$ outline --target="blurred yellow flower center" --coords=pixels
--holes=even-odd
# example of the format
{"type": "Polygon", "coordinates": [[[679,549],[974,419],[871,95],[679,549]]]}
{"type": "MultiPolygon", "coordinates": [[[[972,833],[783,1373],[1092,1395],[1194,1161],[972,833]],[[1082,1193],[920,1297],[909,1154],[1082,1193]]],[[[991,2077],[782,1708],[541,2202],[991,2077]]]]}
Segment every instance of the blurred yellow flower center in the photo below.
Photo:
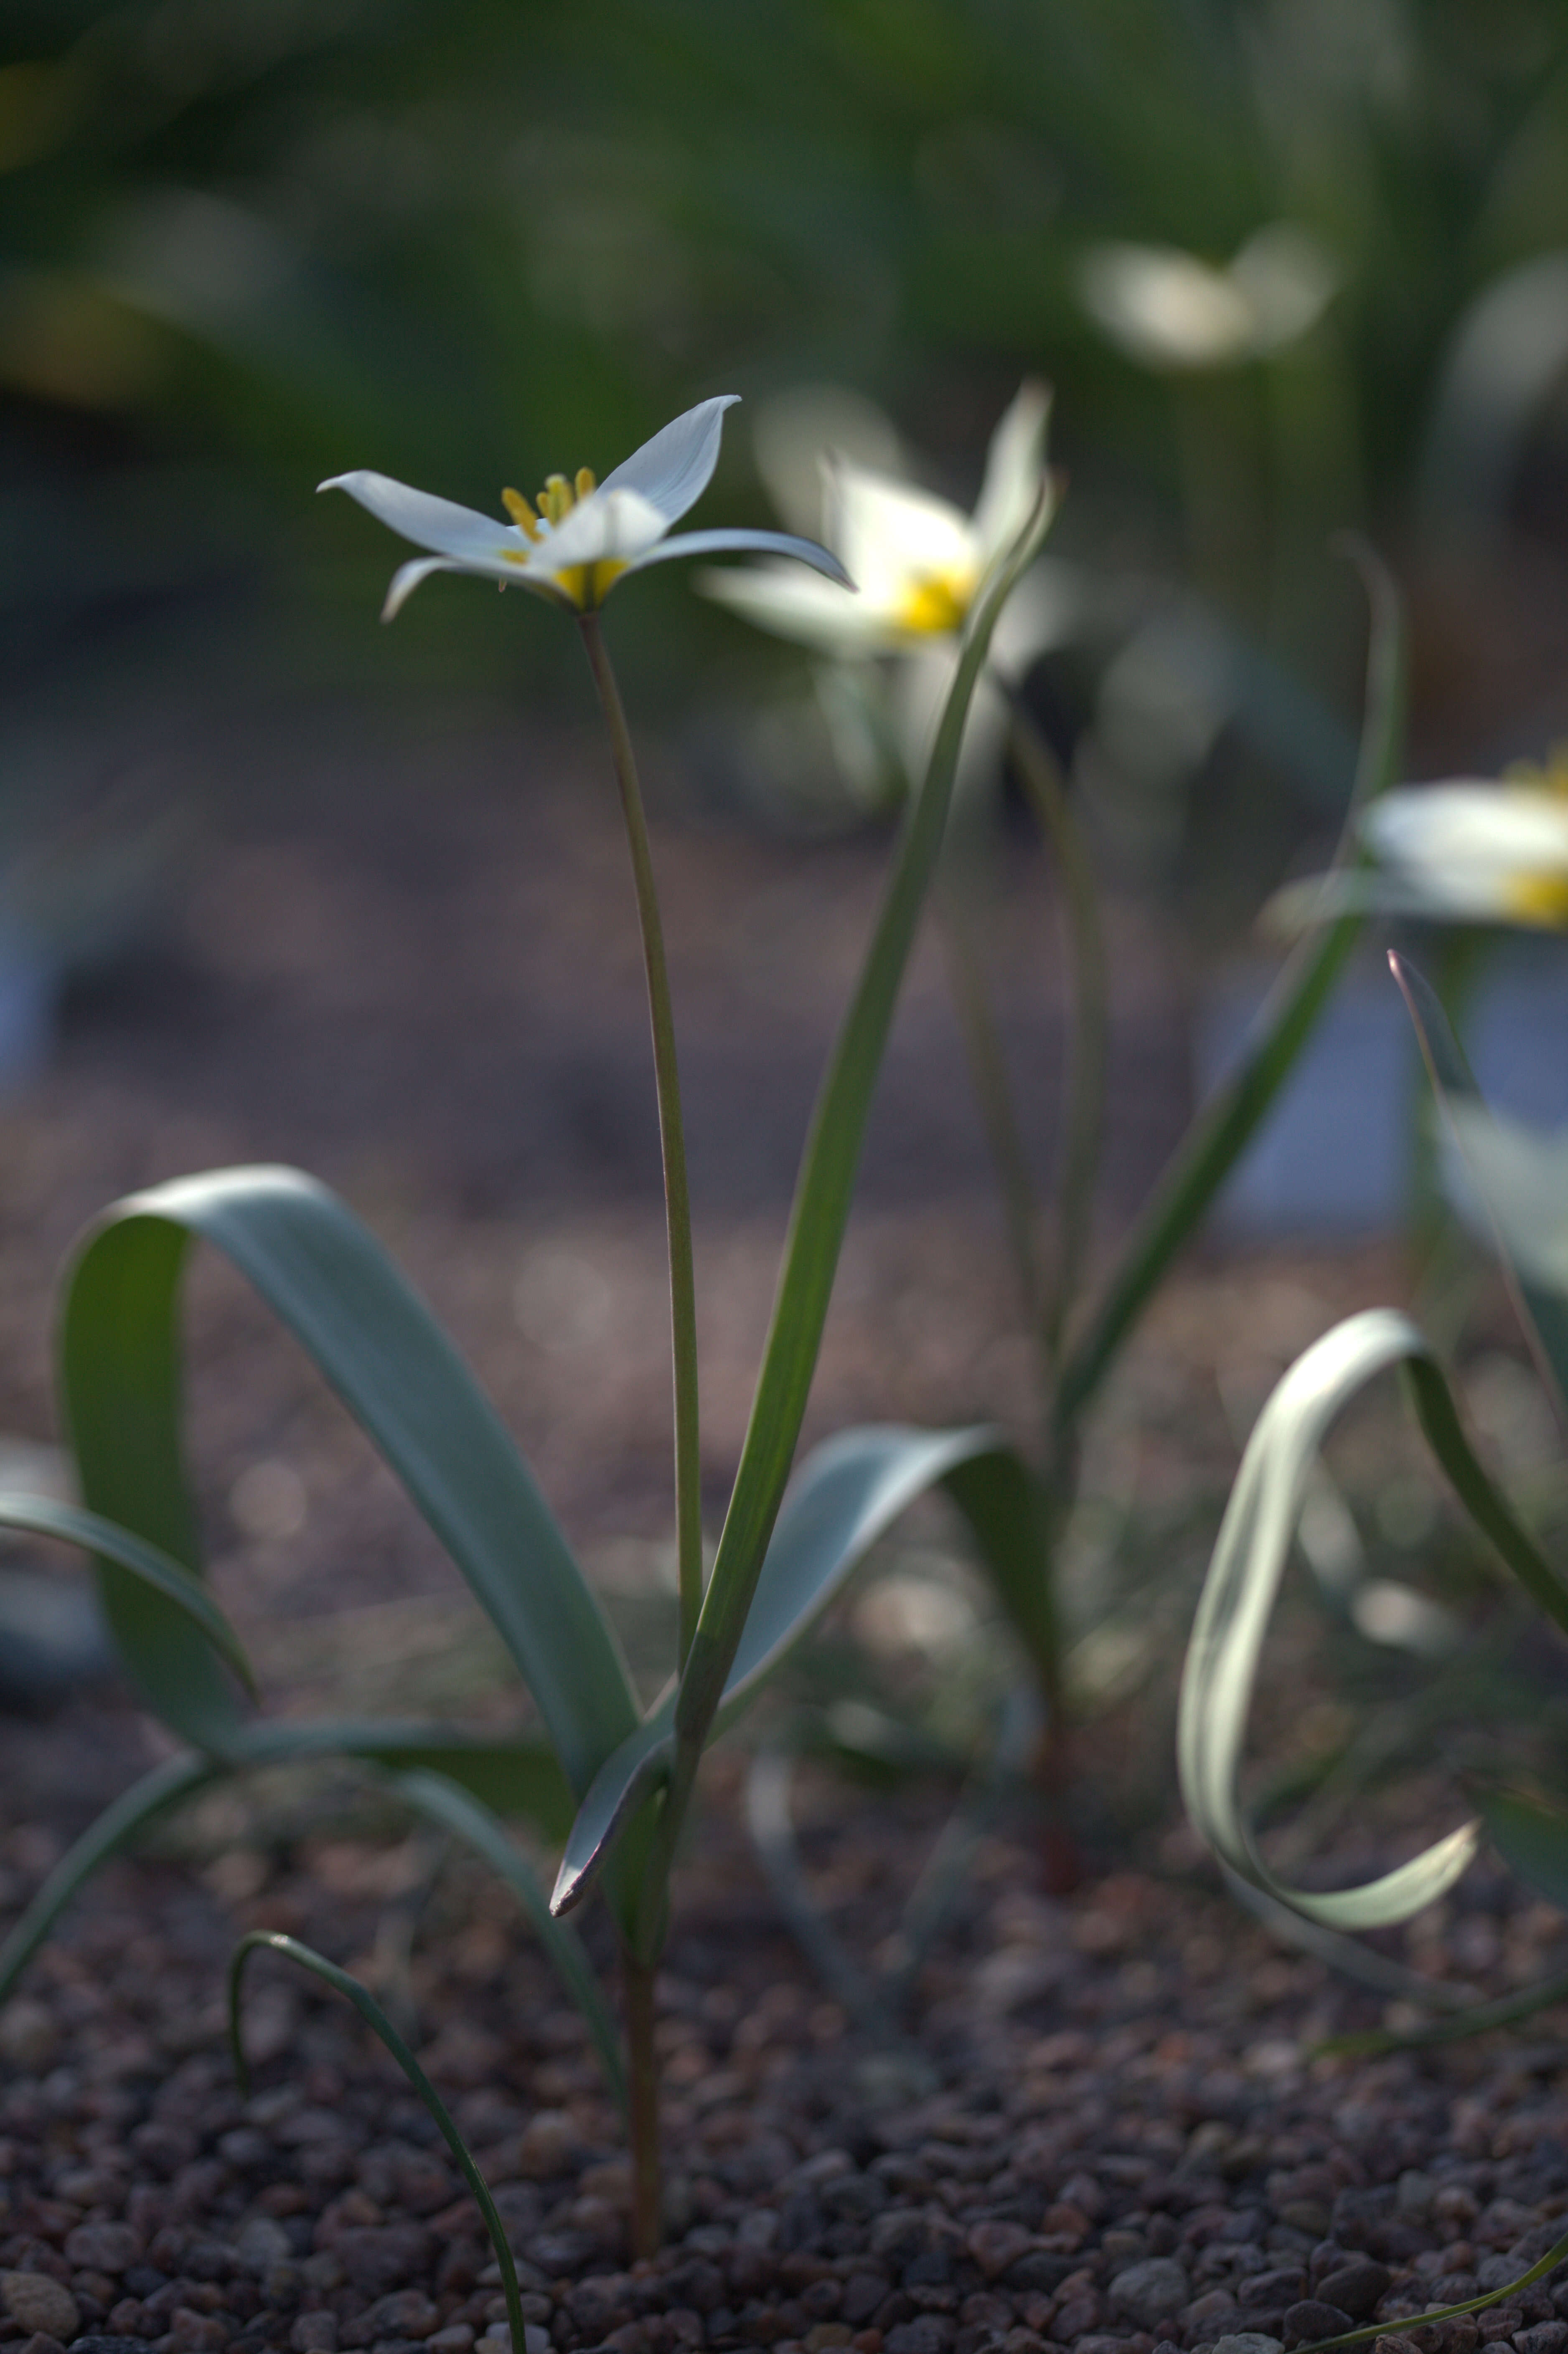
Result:
{"type": "MultiPolygon", "coordinates": [[[[1517,875],[1510,879],[1504,891],[1505,905],[1516,920],[1543,928],[1568,928],[1568,874],[1532,873],[1517,875]]],[[[1568,791],[1568,779],[1555,790],[1568,791]]]]}
{"type": "Polygon", "coordinates": [[[978,584],[972,573],[954,573],[916,575],[896,616],[900,627],[915,634],[950,634],[962,628],[978,584]]]}
{"type": "MultiPolygon", "coordinates": [[[[542,546],[541,524],[557,526],[575,505],[597,488],[597,478],[590,468],[580,468],[572,481],[558,473],[550,475],[534,504],[512,487],[503,490],[503,502],[514,523],[532,545],[542,546]]],[[[551,585],[581,611],[599,605],[616,578],[629,567],[622,558],[603,558],[592,564],[564,567],[553,574],[551,585]]],[[[504,559],[525,567],[529,560],[527,553],[503,549],[504,559]]]]}

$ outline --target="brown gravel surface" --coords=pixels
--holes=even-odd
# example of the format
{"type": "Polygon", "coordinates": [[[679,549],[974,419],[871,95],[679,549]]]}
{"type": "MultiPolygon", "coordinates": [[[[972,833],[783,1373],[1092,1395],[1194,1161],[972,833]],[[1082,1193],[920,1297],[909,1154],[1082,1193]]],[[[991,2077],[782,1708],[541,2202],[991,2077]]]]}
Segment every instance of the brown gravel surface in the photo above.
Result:
{"type": "MultiPolygon", "coordinates": [[[[228,1847],[205,1867],[122,1863],[102,1878],[2,2020],[0,2338],[56,2339],[100,2354],[104,2335],[164,2354],[219,2354],[227,2347],[457,2354],[503,2326],[498,2284],[474,2209],[392,2065],[335,1999],[266,1960],[255,1965],[249,2032],[256,2090],[241,2102],[222,2045],[221,1967],[240,1926],[287,1928],[350,1961],[400,2009],[487,2172],[521,2263],[532,2346],[662,2354],[686,2348],[854,2348],[857,2354],[1150,2353],[1160,2340],[1195,2349],[1248,2331],[1287,2346],[1374,2318],[1388,2324],[1517,2276],[1568,2220],[1568,2052],[1560,2012],[1519,2039],[1361,2062],[1309,2057],[1318,2038],[1380,2016],[1375,2000],[1272,1944],[1222,1898],[1167,1867],[1110,1874],[1065,1902],[1036,1895],[1025,1826],[989,1840],[960,1915],[923,1974],[906,2041],[855,2038],[785,1940],[733,1823],[734,1767],[719,1758],[661,1985],[672,2242],[653,2264],[626,2263],[620,2138],[580,2028],[499,1891],[462,1861],[433,1873],[422,1841],[306,1840],[286,1856],[228,1847]]],[[[871,1955],[933,1829],[930,1796],[867,1808],[825,1778],[809,1793],[807,1850],[850,1943],[871,1955]]],[[[1561,1922],[1484,1878],[1450,1903],[1449,1928],[1493,1987],[1540,1972],[1561,1922]]],[[[1509,2338],[1520,2354],[1559,2354],[1568,2338],[1552,2285],[1421,2342],[1436,2354],[1509,2338]]],[[[10,1848],[18,1893],[48,1852],[38,1830],[10,1848]]]]}

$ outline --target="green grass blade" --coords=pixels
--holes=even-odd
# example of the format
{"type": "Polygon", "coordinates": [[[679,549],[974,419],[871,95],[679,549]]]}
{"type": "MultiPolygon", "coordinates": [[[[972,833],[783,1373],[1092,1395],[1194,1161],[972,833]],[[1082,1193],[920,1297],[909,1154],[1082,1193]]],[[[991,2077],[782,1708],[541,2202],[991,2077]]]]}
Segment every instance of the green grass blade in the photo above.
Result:
{"type": "MultiPolygon", "coordinates": [[[[198,1235],[224,1253],[300,1341],[383,1455],[490,1613],[534,1695],[569,1779],[580,1793],[639,1718],[618,1649],[558,1528],[488,1398],[422,1303],[363,1225],[326,1189],[290,1169],[227,1170],[172,1182],[119,1204],[89,1238],[69,1279],[60,1358],[67,1416],[88,1501],[193,1568],[198,1560],[181,1458],[177,1318],[179,1278],[189,1237],[198,1235]]],[[[139,1588],[132,1608],[114,1585],[108,1596],[116,1634],[136,1672],[173,1723],[195,1708],[212,1714],[217,1661],[184,1615],[139,1588]]]]}
{"type": "Polygon", "coordinates": [[[971,620],[922,784],[907,812],[871,946],[818,1098],[798,1182],[778,1292],[739,1466],[701,1616],[681,1684],[675,1714],[683,1745],[699,1751],[714,1721],[736,1653],[790,1469],[814,1373],[873,1095],[915,932],[939,859],[966,718],[997,620],[1018,578],[1033,559],[1049,521],[1050,503],[1044,494],[1024,534],[985,592],[971,620]]]}
{"type": "Polygon", "coordinates": [[[1410,2029],[1376,2029],[1329,2038],[1310,2049],[1308,2058],[1336,2056],[1375,2056],[1393,2052],[1460,2041],[1510,2027],[1568,1998],[1568,1972],[1489,2003],[1476,2005],[1410,2029]]]}
{"type": "Polygon", "coordinates": [[[1238,1771],[1261,1646],[1319,1447],[1335,1416],[1353,1394],[1380,1372],[1401,1365],[1409,1378],[1425,1433],[1457,1494],[1528,1589],[1561,1619],[1567,1605],[1561,1582],[1521,1529],[1469,1447],[1441,1371],[1419,1329],[1395,1311],[1376,1309],[1349,1319],[1322,1338],[1288,1370],[1265,1406],[1246,1448],[1221,1530],[1195,1620],[1180,1695],[1178,1759],[1183,1795],[1193,1825],[1229,1869],[1310,1919],[1341,1930],[1365,1929],[1406,1918],[1457,1878],[1475,1851],[1480,1827],[1468,1823],[1375,1882],[1325,1896],[1285,1886],[1264,1863],[1238,1796],[1238,1771]]]}
{"type": "MultiPolygon", "coordinates": [[[[1401,2320],[1397,2326],[1398,2334],[1405,2337],[1431,2325],[1478,2313],[1510,2300],[1548,2276],[1568,2255],[1568,2235],[1563,2237],[1519,2279],[1467,2301],[1401,2320]]],[[[1296,2349],[1296,2354],[1331,2354],[1330,2350],[1366,2344],[1389,2332],[1390,2324],[1377,2322],[1296,2349]]]]}
{"type": "MultiPolygon", "coordinates": [[[[1086,1409],[1174,1257],[1200,1222],[1269,1110],[1332,995],[1362,928],[1363,916],[1351,911],[1303,940],[1288,959],[1255,1025],[1253,1042],[1243,1061],[1197,1115],[1134,1226],[1105,1292],[1066,1358],[1058,1390],[1054,1422],[1064,1434],[1086,1409]]],[[[1364,566],[1373,610],[1366,711],[1356,783],[1329,886],[1361,856],[1356,827],[1367,801],[1394,780],[1402,757],[1405,665],[1403,626],[1396,592],[1386,573],[1370,561],[1364,566]]]]}
{"type": "Polygon", "coordinates": [[[481,2211],[501,2274],[514,2354],[526,2354],[525,2333],[514,2263],[503,2223],[484,2180],[451,2116],[414,2055],[368,1989],[355,1977],[291,1935],[258,1930],[244,1936],[235,1949],[228,1973],[229,2039],[236,2076],[243,2095],[249,2097],[249,2079],[241,2040],[242,1977],[249,1956],[260,1948],[270,1951],[312,1973],[353,2003],[402,2071],[440,2133],[481,2211]]]}
{"type": "Polygon", "coordinates": [[[224,1768],[207,1756],[185,1755],[163,1762],[107,1808],[60,1860],[0,1946],[0,2002],[9,1997],[17,1978],[69,1903],[98,1869],[165,1811],[191,1797],[220,1777],[224,1768]]]}
{"type": "Polygon", "coordinates": [[[191,1573],[160,1550],[98,1514],[57,1500],[0,1490],[0,1526],[60,1539],[92,1554],[113,1562],[123,1575],[138,1581],[192,1621],[253,1696],[254,1678],[240,1641],[206,1588],[191,1573]]]}
{"type": "Polygon", "coordinates": [[[612,2097],[624,2115],[627,2107],[627,2089],[618,2025],[576,1931],[553,1914],[543,1887],[495,1815],[469,1792],[439,1772],[406,1771],[392,1776],[393,1785],[410,1806],[459,1836],[484,1860],[513,1892],[575,2006],[584,2019],[612,2097]]]}

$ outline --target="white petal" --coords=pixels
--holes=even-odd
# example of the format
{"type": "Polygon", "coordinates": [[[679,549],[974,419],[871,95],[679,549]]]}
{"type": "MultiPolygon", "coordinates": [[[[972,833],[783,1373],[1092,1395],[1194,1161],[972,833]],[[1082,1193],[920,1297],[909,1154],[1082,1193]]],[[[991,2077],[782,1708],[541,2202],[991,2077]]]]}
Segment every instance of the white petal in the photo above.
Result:
{"type": "Polygon", "coordinates": [[[1072,567],[1057,559],[1041,559],[1019,580],[998,619],[991,639],[988,667],[1008,682],[1019,683],[1040,654],[1072,642],[1083,620],[1085,599],[1081,581],[1072,567]]]}
{"type": "Polygon", "coordinates": [[[529,545],[517,528],[370,471],[359,470],[323,482],[318,489],[341,488],[374,515],[410,541],[456,561],[492,572],[503,570],[502,551],[510,548],[524,550],[529,545]]]}
{"type": "Polygon", "coordinates": [[[639,559],[667,532],[668,521],[656,506],[635,490],[605,486],[583,498],[549,533],[529,546],[527,571],[554,574],[563,569],[607,559],[618,559],[629,564],[639,559]]]}
{"type": "Polygon", "coordinates": [[[855,585],[837,557],[816,541],[794,535],[744,527],[723,527],[674,535],[637,560],[643,566],[673,558],[719,553],[758,553],[797,559],[834,583],[839,592],[853,592],[855,585]]]}
{"type": "Polygon", "coordinates": [[[1231,277],[1180,249],[1108,243],[1091,249],[1083,261],[1079,281],[1086,309],[1130,358],[1155,368],[1200,368],[1234,363],[1249,355],[1256,326],[1252,303],[1231,277]]]}
{"type": "Polygon", "coordinates": [[[739,400],[739,395],[715,396],[673,419],[607,476],[600,489],[633,491],[657,509],[668,527],[690,508],[708,484],[717,461],[724,411],[739,400]]]}
{"type": "Polygon", "coordinates": [[[1463,780],[1386,794],[1367,811],[1362,834],[1374,854],[1402,870],[1413,884],[1455,906],[1500,905],[1507,885],[1527,875],[1568,875],[1568,798],[1528,788],[1463,780]]]}
{"type": "Polygon", "coordinates": [[[695,582],[699,589],[765,630],[829,653],[885,649],[892,642],[886,618],[858,597],[852,597],[818,575],[790,565],[772,565],[704,572],[695,582]]]}
{"type": "Polygon", "coordinates": [[[1026,381],[1002,417],[991,440],[983,484],[973,519],[973,531],[987,563],[1014,544],[1033,510],[1044,473],[1044,449],[1051,398],[1047,387],[1026,381]]]}
{"type": "Polygon", "coordinates": [[[435,572],[463,570],[462,565],[447,557],[415,558],[405,564],[396,572],[389,586],[381,616],[382,621],[389,621],[395,617],[414,589],[435,572]]]}
{"type": "Polygon", "coordinates": [[[830,501],[832,517],[829,534],[867,603],[894,611],[903,609],[912,587],[923,578],[945,577],[973,578],[982,566],[979,547],[968,518],[949,502],[903,482],[841,461],[830,472],[830,501]]]}

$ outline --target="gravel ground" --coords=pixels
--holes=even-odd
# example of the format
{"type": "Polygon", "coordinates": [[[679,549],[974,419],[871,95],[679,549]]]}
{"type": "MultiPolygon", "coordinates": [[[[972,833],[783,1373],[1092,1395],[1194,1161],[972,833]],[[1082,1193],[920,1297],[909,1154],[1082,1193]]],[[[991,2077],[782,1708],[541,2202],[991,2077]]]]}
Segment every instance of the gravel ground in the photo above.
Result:
{"type": "MultiPolygon", "coordinates": [[[[960,1915],[924,1971],[905,2040],[856,2038],[784,1937],[735,1824],[736,1765],[718,1758],[661,1988],[673,2237],[656,2263],[626,2264],[620,2137],[580,2029],[498,1891],[461,1861],[433,1875],[427,1844],[318,1839],[280,1856],[228,1846],[197,1874],[172,1861],[119,1864],[98,1884],[0,2022],[9,2082],[0,2102],[5,2211],[0,2338],[106,2354],[104,2335],[163,2354],[221,2354],[226,2347],[460,2354],[505,2324],[480,2219],[400,2078],[344,2008],[278,1964],[252,1964],[253,2098],[238,2097],[222,2041],[221,1967],[240,1927],[285,1928],[350,1961],[401,2008],[494,2190],[521,2264],[532,2349],[854,2349],[856,2354],[1146,2354],[1261,2334],[1263,2354],[1375,2318],[1386,2325],[1516,2277],[1568,2223],[1568,2015],[1506,2039],[1370,2062],[1310,2057],[1321,2036],[1383,2016],[1380,2001],[1276,1945],[1187,1870],[1182,1833],[1166,1836],[1166,1864],[1105,1876],[1068,1901],[1037,1895],[1025,1826],[988,1840],[960,1915]]],[[[805,1850],[842,1935],[873,1956],[934,1828],[929,1794],[868,1808],[824,1776],[808,1793],[805,1850]]],[[[1421,1946],[1495,1991],[1550,1967],[1562,1921],[1482,1874],[1422,1925],[1421,1946]]],[[[1421,2340],[1435,2354],[1509,2338],[1520,2354],[1559,2354],[1568,2341],[1552,2284],[1421,2340]]],[[[48,1858],[46,1834],[8,1847],[17,1893],[48,1858]]]]}

